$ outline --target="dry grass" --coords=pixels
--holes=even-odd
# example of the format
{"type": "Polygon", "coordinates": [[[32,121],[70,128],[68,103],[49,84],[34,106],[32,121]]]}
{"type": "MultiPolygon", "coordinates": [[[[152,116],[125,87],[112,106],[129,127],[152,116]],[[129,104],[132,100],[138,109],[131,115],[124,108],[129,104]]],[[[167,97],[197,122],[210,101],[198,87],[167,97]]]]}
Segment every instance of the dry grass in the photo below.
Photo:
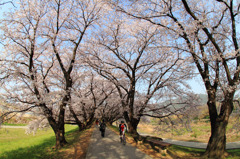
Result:
{"type": "MultiPolygon", "coordinates": [[[[154,136],[158,136],[158,137],[171,139],[184,141],[188,141],[203,142],[207,143],[211,134],[210,129],[210,123],[203,122],[199,122],[197,123],[192,123],[191,126],[193,131],[191,132],[184,131],[183,133],[179,134],[173,131],[163,132],[165,131],[158,131],[158,126],[149,124],[140,123],[138,126],[138,132],[146,134],[150,134],[154,136]]],[[[232,142],[239,141],[239,139],[240,135],[236,131],[232,130],[228,130],[226,136],[227,134],[227,142],[232,142]]]]}

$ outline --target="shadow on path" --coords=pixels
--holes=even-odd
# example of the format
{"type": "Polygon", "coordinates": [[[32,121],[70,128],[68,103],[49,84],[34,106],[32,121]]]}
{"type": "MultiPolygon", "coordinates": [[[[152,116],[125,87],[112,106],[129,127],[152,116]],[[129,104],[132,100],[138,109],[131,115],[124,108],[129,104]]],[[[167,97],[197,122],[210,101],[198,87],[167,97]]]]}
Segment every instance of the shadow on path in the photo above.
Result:
{"type": "Polygon", "coordinates": [[[151,157],[145,154],[136,148],[127,143],[126,145],[121,144],[120,141],[119,136],[107,128],[105,133],[105,137],[103,138],[102,139],[101,134],[97,127],[95,127],[95,129],[93,133],[86,157],[86,159],[152,159],[151,157]]]}

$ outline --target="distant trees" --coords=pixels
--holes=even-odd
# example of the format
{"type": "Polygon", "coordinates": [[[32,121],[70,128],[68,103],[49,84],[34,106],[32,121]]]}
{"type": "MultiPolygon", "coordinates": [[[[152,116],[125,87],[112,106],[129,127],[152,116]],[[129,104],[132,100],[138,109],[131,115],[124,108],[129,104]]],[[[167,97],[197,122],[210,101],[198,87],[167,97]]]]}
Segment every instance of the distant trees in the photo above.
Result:
{"type": "Polygon", "coordinates": [[[162,0],[155,2],[150,0],[139,1],[130,1],[122,3],[112,3],[117,10],[137,19],[145,20],[155,26],[165,29],[166,34],[174,39],[176,43],[172,43],[168,46],[179,51],[185,52],[185,58],[189,58],[190,55],[203,80],[208,96],[208,106],[211,124],[211,136],[206,151],[204,155],[210,158],[221,158],[223,155],[226,148],[226,128],[228,124],[229,117],[233,110],[233,101],[234,95],[239,84],[240,63],[239,40],[239,33],[237,29],[239,26],[239,12],[240,6],[239,1],[230,0],[230,1],[221,0],[205,1],[193,1],[179,0],[175,1],[167,0],[162,0]],[[218,113],[216,103],[218,99],[221,103],[221,108],[218,113]]]}
{"type": "Polygon", "coordinates": [[[112,123],[123,117],[123,108],[121,106],[121,99],[120,99],[117,91],[113,84],[112,87],[113,88],[110,96],[98,107],[98,108],[96,112],[97,114],[96,118],[97,117],[104,119],[105,119],[106,123],[109,123],[110,125],[114,124],[112,123]]]}
{"type": "MultiPolygon", "coordinates": [[[[76,82],[73,87],[74,91],[71,96],[71,104],[69,104],[69,108],[70,112],[69,116],[74,119],[76,123],[81,123],[79,124],[78,124],[80,129],[91,125],[96,118],[104,118],[109,116],[101,113],[102,107],[106,106],[109,99],[110,98],[112,98],[115,88],[105,80],[101,78],[100,79],[98,75],[92,73],[91,70],[89,70],[83,74],[81,75],[85,78],[80,81],[76,82]]],[[[116,97],[114,102],[116,103],[116,97]]],[[[115,114],[110,114],[113,115],[117,115],[115,114]]]]}

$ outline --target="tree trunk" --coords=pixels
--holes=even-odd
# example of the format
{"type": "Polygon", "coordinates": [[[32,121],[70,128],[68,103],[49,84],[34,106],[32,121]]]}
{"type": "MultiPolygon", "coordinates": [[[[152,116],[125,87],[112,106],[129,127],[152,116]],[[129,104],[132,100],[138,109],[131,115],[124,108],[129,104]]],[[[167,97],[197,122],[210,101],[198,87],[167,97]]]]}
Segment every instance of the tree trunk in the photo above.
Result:
{"type": "Polygon", "coordinates": [[[53,130],[55,134],[56,140],[55,148],[58,149],[62,147],[66,144],[67,144],[67,142],[65,138],[65,130],[64,123],[62,124],[57,123],[53,118],[48,118],[49,123],[53,130]]]}
{"type": "Polygon", "coordinates": [[[67,142],[65,138],[65,110],[66,104],[69,99],[69,96],[67,95],[63,98],[62,103],[60,106],[60,109],[58,117],[58,121],[54,123],[56,124],[53,128],[55,133],[56,139],[56,149],[58,149],[62,147],[66,144],[67,144],[67,142]]]}
{"type": "Polygon", "coordinates": [[[94,112],[92,112],[86,124],[87,127],[93,124],[94,120],[94,112]]]}
{"type": "Polygon", "coordinates": [[[47,108],[45,104],[41,104],[41,107],[44,113],[44,114],[47,118],[47,119],[55,134],[56,140],[56,146],[55,144],[56,149],[60,148],[61,147],[67,143],[65,138],[64,123],[64,110],[61,110],[61,114],[59,118],[59,121],[61,122],[56,122],[56,121],[53,117],[52,111],[48,108],[47,108]]]}
{"type": "Polygon", "coordinates": [[[71,105],[69,105],[69,109],[72,115],[73,115],[73,119],[74,118],[76,123],[77,123],[79,130],[80,131],[82,131],[84,128],[83,124],[78,118],[76,114],[71,105]]]}
{"type": "Polygon", "coordinates": [[[113,125],[113,121],[111,120],[109,123],[109,125],[113,125]]]}
{"type": "Polygon", "coordinates": [[[229,117],[232,112],[233,108],[233,94],[228,94],[228,96],[225,96],[225,98],[223,102],[222,103],[221,110],[219,115],[215,114],[217,113],[214,105],[213,100],[209,102],[208,103],[210,117],[211,123],[211,135],[208,144],[207,148],[203,156],[205,157],[212,158],[218,158],[216,159],[224,158],[224,154],[226,150],[226,130],[228,123],[229,117]]]}
{"type": "Polygon", "coordinates": [[[129,113],[125,111],[124,113],[124,117],[127,123],[128,129],[128,133],[135,135],[139,135],[137,131],[137,127],[140,121],[140,119],[136,119],[136,118],[130,116],[129,118],[128,114],[129,113]]]}
{"type": "Polygon", "coordinates": [[[128,122],[127,123],[129,132],[128,130],[128,132],[132,134],[137,134],[138,136],[137,128],[139,121],[138,119],[133,118],[128,122]]]}
{"type": "Polygon", "coordinates": [[[58,149],[62,147],[66,144],[67,144],[67,142],[65,138],[65,136],[64,125],[63,128],[59,128],[56,130],[55,131],[56,143],[55,147],[57,148],[55,149],[58,149]]]}
{"type": "Polygon", "coordinates": [[[215,158],[219,159],[224,158],[224,154],[226,149],[226,131],[227,123],[225,122],[216,122],[216,126],[213,128],[213,133],[212,133],[210,138],[208,144],[207,148],[204,154],[204,156],[208,157],[209,158],[215,158]]]}

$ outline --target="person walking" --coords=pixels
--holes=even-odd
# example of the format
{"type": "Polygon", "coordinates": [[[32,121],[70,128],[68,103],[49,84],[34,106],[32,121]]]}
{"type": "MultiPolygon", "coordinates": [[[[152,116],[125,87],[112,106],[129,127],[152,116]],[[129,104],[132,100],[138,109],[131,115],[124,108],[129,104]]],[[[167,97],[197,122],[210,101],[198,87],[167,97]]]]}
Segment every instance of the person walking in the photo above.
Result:
{"type": "Polygon", "coordinates": [[[119,125],[120,141],[124,144],[126,143],[125,136],[125,132],[127,131],[127,127],[125,123],[123,122],[125,121],[121,121],[121,123],[119,125]]]}
{"type": "Polygon", "coordinates": [[[99,120],[97,118],[95,123],[98,128],[99,125],[99,120]]]}
{"type": "Polygon", "coordinates": [[[104,118],[100,124],[100,128],[99,128],[101,132],[101,136],[104,137],[105,135],[105,133],[106,125],[104,120],[104,118]]]}

